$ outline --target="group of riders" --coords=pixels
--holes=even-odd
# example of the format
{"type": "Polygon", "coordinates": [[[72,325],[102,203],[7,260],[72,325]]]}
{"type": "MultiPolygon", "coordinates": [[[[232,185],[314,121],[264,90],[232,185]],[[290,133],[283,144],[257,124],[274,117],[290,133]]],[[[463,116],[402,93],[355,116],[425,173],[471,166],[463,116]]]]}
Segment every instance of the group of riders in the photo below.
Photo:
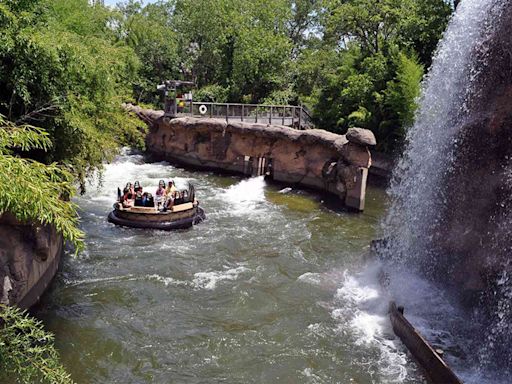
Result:
{"type": "Polygon", "coordinates": [[[144,192],[138,180],[133,183],[128,182],[125,187],[121,196],[120,194],[120,201],[125,209],[134,206],[143,207],[157,207],[157,209],[165,211],[171,208],[175,205],[186,203],[190,201],[189,196],[189,191],[185,190],[179,191],[176,187],[174,181],[170,180],[166,186],[165,181],[160,179],[159,184],[154,196],[148,192],[144,192]]]}

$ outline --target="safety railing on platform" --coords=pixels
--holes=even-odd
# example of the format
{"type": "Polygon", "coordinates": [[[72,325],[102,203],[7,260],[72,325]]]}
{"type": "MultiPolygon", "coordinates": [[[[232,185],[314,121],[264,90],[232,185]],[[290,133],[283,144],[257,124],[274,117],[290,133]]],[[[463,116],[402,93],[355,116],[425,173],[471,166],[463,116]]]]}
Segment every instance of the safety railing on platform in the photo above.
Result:
{"type": "Polygon", "coordinates": [[[309,129],[314,127],[310,115],[305,108],[301,106],[285,105],[240,104],[236,103],[228,103],[194,102],[188,101],[183,103],[178,112],[178,115],[187,115],[197,117],[202,117],[224,119],[227,121],[239,121],[289,126],[298,129],[309,129]]]}

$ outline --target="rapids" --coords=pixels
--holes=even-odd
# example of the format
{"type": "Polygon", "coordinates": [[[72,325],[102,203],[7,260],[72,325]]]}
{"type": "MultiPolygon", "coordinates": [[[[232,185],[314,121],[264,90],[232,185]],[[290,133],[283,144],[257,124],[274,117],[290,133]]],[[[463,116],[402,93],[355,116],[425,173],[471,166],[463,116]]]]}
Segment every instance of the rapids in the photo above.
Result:
{"type": "Polygon", "coordinates": [[[364,267],[364,258],[371,240],[378,237],[379,223],[385,209],[386,196],[382,190],[369,188],[366,211],[362,214],[331,210],[329,198],[313,193],[268,184],[261,178],[243,179],[181,169],[165,163],[145,163],[141,155],[126,153],[107,166],[100,180],[92,180],[86,195],[75,200],[81,209],[82,227],[87,234],[87,250],[75,258],[68,256],[49,293],[45,295],[36,313],[53,332],[65,365],[78,383],[168,383],[422,383],[422,378],[391,331],[387,317],[388,298],[378,283],[378,266],[364,267]],[[149,189],[156,188],[159,179],[171,178],[182,188],[190,181],[196,185],[198,198],[207,215],[206,221],[190,230],[169,233],[122,228],[107,223],[106,217],[116,196],[116,188],[136,179],[149,189]]]}

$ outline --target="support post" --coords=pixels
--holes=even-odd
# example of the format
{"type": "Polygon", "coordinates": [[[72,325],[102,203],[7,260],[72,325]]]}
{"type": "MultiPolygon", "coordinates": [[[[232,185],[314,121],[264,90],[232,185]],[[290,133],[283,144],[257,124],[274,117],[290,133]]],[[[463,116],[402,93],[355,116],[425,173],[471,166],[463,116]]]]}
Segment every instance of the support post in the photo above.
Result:
{"type": "Polygon", "coordinates": [[[269,122],[270,126],[272,124],[272,120],[273,108],[274,107],[270,106],[270,113],[269,122]]]}
{"type": "Polygon", "coordinates": [[[355,184],[354,188],[347,190],[345,200],[345,206],[355,209],[359,211],[363,211],[365,207],[365,200],[366,188],[368,172],[368,168],[360,167],[355,178],[355,184]]]}

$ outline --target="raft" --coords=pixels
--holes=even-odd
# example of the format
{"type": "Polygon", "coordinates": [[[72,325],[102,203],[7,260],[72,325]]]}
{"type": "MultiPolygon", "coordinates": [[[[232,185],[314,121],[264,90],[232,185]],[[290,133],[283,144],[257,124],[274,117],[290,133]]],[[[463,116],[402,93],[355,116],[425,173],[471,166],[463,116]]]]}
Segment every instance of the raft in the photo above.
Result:
{"type": "Polygon", "coordinates": [[[152,207],[135,207],[125,208],[119,203],[114,204],[114,210],[108,216],[108,221],[116,225],[127,227],[166,230],[166,231],[189,228],[205,219],[205,211],[196,203],[190,202],[174,206],[169,210],[164,212],[152,207]]]}

